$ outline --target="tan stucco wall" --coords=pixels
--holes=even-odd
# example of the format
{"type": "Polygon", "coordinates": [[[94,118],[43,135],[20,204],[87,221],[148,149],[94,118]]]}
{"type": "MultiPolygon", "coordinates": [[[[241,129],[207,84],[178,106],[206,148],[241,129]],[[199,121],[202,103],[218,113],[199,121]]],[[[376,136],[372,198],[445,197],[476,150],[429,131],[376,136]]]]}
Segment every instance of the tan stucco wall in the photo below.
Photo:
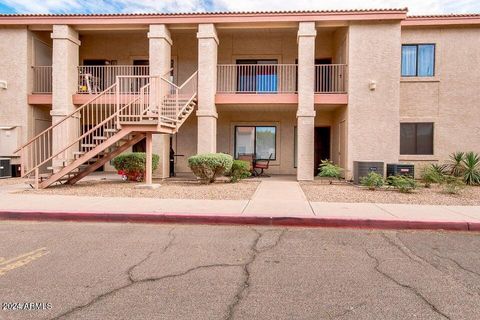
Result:
{"type": "Polygon", "coordinates": [[[350,174],[353,168],[353,160],[382,160],[386,162],[397,162],[399,153],[399,119],[400,97],[399,82],[400,76],[400,41],[401,33],[399,21],[398,23],[358,24],[351,25],[349,29],[349,82],[348,127],[348,162],[347,166],[350,174]],[[376,81],[376,90],[369,90],[370,81],[376,81]]]}
{"type": "Polygon", "coordinates": [[[172,34],[173,45],[172,46],[172,57],[175,62],[175,76],[177,84],[182,84],[186,80],[198,69],[198,45],[196,36],[196,32],[189,30],[188,32],[186,31],[175,33],[174,31],[172,34]]]}
{"type": "Polygon", "coordinates": [[[16,148],[29,137],[33,134],[32,121],[32,109],[27,102],[27,93],[30,93],[32,80],[30,64],[32,60],[32,34],[25,28],[0,28],[0,55],[2,58],[0,61],[0,79],[7,82],[8,89],[0,89],[0,126],[20,126],[16,129],[17,143],[15,143],[16,148]]]}
{"type": "Polygon", "coordinates": [[[251,30],[221,31],[219,34],[220,45],[219,43],[218,60],[218,64],[231,64],[235,63],[237,59],[277,59],[279,63],[294,63],[297,56],[297,52],[296,29],[286,31],[270,29],[255,29],[251,30]]]}
{"type": "Polygon", "coordinates": [[[82,64],[84,59],[94,59],[117,60],[117,64],[122,65],[120,64],[128,65],[132,64],[134,59],[148,59],[149,55],[149,45],[147,35],[147,31],[136,31],[134,32],[120,32],[98,33],[93,33],[81,34],[80,37],[81,45],[79,49],[80,60],[78,64],[82,64]]]}
{"type": "Polygon", "coordinates": [[[435,76],[431,78],[416,78],[402,79],[400,86],[401,97],[400,112],[400,121],[405,122],[434,122],[434,156],[409,156],[401,155],[400,159],[404,162],[412,162],[420,165],[424,162],[442,161],[448,158],[449,154],[456,151],[472,151],[480,152],[480,49],[480,28],[454,28],[403,28],[402,33],[402,44],[413,43],[435,43],[436,47],[435,64],[435,76]]]}

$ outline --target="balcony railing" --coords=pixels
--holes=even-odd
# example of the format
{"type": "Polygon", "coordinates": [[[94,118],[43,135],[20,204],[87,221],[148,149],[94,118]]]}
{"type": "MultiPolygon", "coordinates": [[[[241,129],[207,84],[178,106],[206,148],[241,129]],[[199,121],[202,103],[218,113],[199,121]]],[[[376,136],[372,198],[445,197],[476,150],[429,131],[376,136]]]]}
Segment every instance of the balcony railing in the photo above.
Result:
{"type": "MultiPolygon", "coordinates": [[[[115,83],[117,76],[149,76],[149,66],[125,65],[108,65],[106,66],[78,66],[78,93],[91,94],[96,94],[101,92],[115,83]]],[[[141,86],[140,82],[138,85],[141,86]]]]}
{"type": "Polygon", "coordinates": [[[33,72],[33,88],[32,92],[35,94],[48,94],[52,93],[52,66],[32,66],[33,72]]]}
{"type": "Polygon", "coordinates": [[[321,65],[315,65],[315,93],[336,93],[338,94],[347,92],[347,64],[323,64],[321,65]]]}
{"type": "Polygon", "coordinates": [[[217,66],[217,93],[295,93],[297,80],[297,64],[227,64],[217,66]]]}
{"type": "MultiPolygon", "coordinates": [[[[228,65],[218,65],[217,70],[217,93],[296,93],[298,88],[297,76],[298,74],[298,69],[296,64],[232,64],[228,65]]],[[[335,93],[339,94],[347,92],[347,64],[323,64],[321,65],[315,65],[315,83],[314,85],[315,93],[335,93]]]]}

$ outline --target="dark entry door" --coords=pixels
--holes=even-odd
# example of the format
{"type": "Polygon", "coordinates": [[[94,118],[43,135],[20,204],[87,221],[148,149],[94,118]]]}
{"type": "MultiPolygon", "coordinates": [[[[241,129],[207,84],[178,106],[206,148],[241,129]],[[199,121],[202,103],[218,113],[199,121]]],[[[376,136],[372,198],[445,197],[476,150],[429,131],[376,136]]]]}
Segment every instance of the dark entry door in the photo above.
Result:
{"type": "Polygon", "coordinates": [[[318,168],[321,162],[321,160],[330,159],[330,127],[315,127],[314,146],[314,164],[315,166],[314,171],[316,176],[319,172],[318,168]]]}

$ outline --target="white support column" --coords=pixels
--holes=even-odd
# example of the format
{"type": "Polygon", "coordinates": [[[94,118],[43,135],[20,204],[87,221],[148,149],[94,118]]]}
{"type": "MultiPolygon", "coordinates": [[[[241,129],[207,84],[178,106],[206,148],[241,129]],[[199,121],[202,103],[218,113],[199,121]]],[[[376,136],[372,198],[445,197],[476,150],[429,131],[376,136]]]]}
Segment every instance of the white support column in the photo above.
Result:
{"type": "MultiPolygon", "coordinates": [[[[150,76],[163,76],[170,70],[171,64],[171,50],[172,42],[171,35],[166,25],[160,24],[162,25],[150,25],[150,30],[148,34],[149,42],[149,60],[150,76]]],[[[155,177],[160,178],[169,178],[169,167],[170,163],[169,159],[170,151],[170,136],[167,134],[157,134],[153,136],[153,149],[160,157],[158,169],[154,173],[155,177]]]]}
{"type": "Polygon", "coordinates": [[[315,44],[316,30],[314,22],[300,22],[298,33],[298,91],[297,132],[298,136],[297,169],[297,180],[314,180],[314,130],[315,114],[314,105],[315,53],[315,44]]]}
{"type": "MultiPolygon", "coordinates": [[[[51,114],[53,123],[56,123],[75,110],[75,106],[72,100],[72,95],[76,93],[78,84],[78,74],[79,52],[80,41],[77,32],[71,27],[67,25],[54,25],[51,35],[53,42],[52,73],[52,107],[51,114]]],[[[78,130],[78,120],[73,120],[66,126],[60,125],[61,129],[53,130],[52,145],[52,150],[54,153],[64,146],[76,136],[75,130],[78,130]]],[[[57,158],[53,162],[54,167],[63,165],[65,160],[71,159],[71,154],[62,155],[57,158]]]]}
{"type": "Polygon", "coordinates": [[[215,98],[217,82],[217,59],[219,39],[214,24],[199,24],[197,36],[198,40],[198,108],[197,115],[198,119],[197,146],[197,153],[215,153],[217,148],[216,144],[217,140],[217,120],[218,116],[215,104],[215,98]]]}

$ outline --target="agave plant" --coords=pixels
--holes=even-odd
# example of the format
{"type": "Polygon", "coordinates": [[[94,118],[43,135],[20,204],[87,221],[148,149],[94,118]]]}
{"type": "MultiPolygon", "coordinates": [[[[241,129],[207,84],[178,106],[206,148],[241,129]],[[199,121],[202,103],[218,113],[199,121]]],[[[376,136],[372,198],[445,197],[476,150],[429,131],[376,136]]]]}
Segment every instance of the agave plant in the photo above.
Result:
{"type": "Polygon", "coordinates": [[[450,155],[449,168],[450,166],[450,174],[454,176],[459,177],[463,176],[464,170],[464,165],[463,161],[465,156],[465,152],[455,152],[450,155]]]}
{"type": "Polygon", "coordinates": [[[468,152],[464,155],[464,159],[462,160],[462,164],[464,168],[463,171],[463,178],[465,183],[469,185],[480,185],[480,155],[474,152],[468,152]]]}

